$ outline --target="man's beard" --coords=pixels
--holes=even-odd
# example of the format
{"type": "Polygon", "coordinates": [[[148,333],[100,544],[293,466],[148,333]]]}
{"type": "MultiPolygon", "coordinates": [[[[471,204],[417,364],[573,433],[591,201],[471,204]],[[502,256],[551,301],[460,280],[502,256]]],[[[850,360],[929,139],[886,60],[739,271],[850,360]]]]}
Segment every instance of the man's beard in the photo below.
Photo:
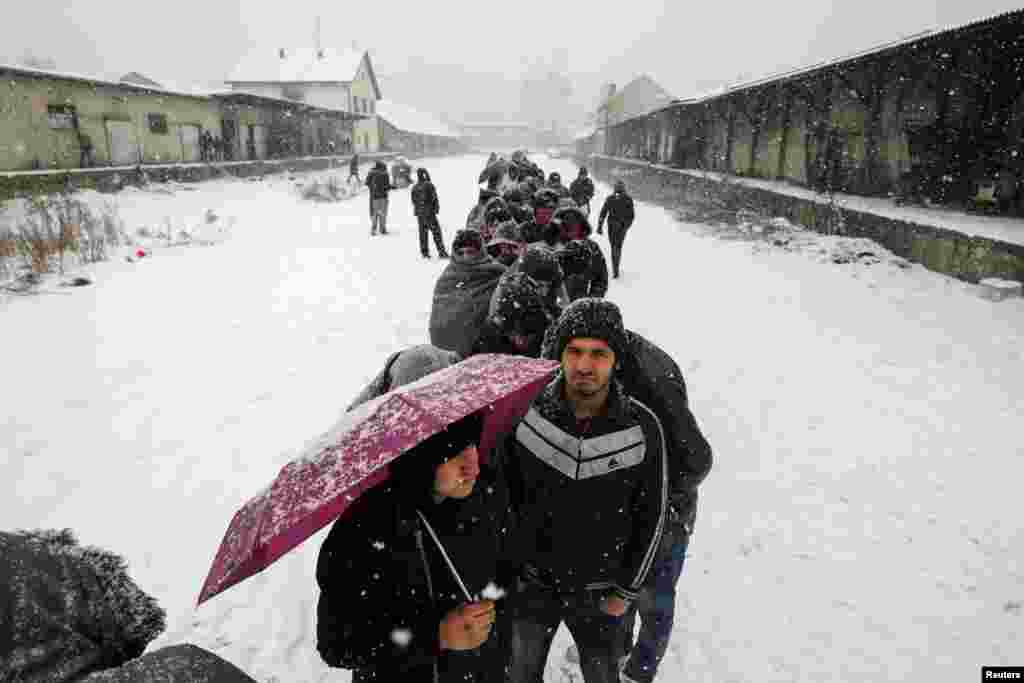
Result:
{"type": "Polygon", "coordinates": [[[607,383],[600,383],[596,376],[586,376],[585,383],[581,383],[580,378],[576,378],[571,384],[575,392],[584,397],[589,398],[602,392],[608,385],[607,383]]]}

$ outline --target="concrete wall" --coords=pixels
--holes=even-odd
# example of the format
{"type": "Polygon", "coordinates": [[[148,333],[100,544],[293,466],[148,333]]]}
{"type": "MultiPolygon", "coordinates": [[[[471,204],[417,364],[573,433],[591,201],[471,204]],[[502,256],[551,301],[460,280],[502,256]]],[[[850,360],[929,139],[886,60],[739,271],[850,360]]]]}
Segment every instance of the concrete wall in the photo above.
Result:
{"type": "Polygon", "coordinates": [[[115,86],[28,76],[5,72],[0,99],[0,170],[29,170],[35,168],[73,168],[80,164],[80,149],[76,130],[50,128],[48,107],[52,105],[69,105],[75,107],[80,128],[92,141],[95,164],[110,163],[110,140],[107,121],[120,121],[131,125],[138,143],[139,161],[146,163],[181,162],[185,155],[178,132],[181,126],[192,125],[218,133],[220,128],[218,104],[204,99],[139,91],[115,86]],[[148,113],[163,113],[167,120],[167,133],[153,133],[146,118],[148,113]]]}
{"type": "MultiPolygon", "coordinates": [[[[975,283],[986,277],[998,277],[1024,282],[1024,246],[983,238],[863,212],[842,209],[841,234],[874,240],[896,254],[938,272],[975,283]]],[[[700,202],[704,197],[721,191],[721,183],[711,178],[692,175],[671,169],[660,168],[628,160],[596,155],[576,161],[589,168],[595,177],[607,182],[628,173],[630,192],[636,199],[661,203],[700,202]]],[[[747,203],[768,215],[785,217],[792,222],[819,232],[837,234],[837,210],[824,199],[814,200],[733,183],[729,189],[740,194],[747,203]]]]}

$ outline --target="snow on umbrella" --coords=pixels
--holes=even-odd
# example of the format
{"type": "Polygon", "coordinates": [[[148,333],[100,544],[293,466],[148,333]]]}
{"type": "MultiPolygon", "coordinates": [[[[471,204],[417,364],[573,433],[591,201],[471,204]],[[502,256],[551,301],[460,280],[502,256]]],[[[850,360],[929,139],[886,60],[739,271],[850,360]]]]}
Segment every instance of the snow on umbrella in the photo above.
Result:
{"type": "Polygon", "coordinates": [[[274,481],[236,513],[226,532],[200,594],[197,605],[262,570],[338,517],[362,494],[388,478],[388,463],[409,449],[467,415],[484,409],[486,415],[480,451],[483,456],[525,411],[531,401],[554,376],[558,362],[517,356],[484,354],[475,356],[387,393],[346,413],[331,429],[306,447],[300,457],[285,465],[274,481]]]}

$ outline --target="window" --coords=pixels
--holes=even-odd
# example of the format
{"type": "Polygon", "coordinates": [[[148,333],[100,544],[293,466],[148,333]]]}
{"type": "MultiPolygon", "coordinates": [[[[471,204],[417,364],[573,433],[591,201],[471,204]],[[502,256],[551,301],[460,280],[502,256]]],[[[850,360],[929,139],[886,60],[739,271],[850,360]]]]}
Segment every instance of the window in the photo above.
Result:
{"type": "Polygon", "coordinates": [[[71,105],[49,105],[47,109],[48,117],[49,127],[53,129],[75,129],[77,126],[77,120],[75,107],[71,105]]]}
{"type": "Polygon", "coordinates": [[[149,113],[147,116],[149,131],[156,134],[168,134],[168,129],[167,118],[165,114],[159,113],[149,113]]]}

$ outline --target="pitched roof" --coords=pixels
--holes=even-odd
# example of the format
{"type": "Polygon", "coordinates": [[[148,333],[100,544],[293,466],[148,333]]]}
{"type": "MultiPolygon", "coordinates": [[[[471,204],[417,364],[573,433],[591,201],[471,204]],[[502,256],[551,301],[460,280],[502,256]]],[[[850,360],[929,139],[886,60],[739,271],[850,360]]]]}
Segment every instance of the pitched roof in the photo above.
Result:
{"type": "Polygon", "coordinates": [[[209,93],[207,89],[195,86],[178,89],[168,85],[154,86],[144,85],[137,83],[121,81],[101,76],[89,74],[36,68],[19,65],[0,63],[0,70],[32,77],[49,78],[80,82],[97,85],[113,86],[134,91],[139,91],[206,99],[209,93]]]}
{"type": "Polygon", "coordinates": [[[405,132],[442,137],[456,138],[460,136],[435,115],[415,109],[411,107],[385,99],[377,101],[375,106],[377,114],[396,128],[405,132]]]}
{"type": "Polygon", "coordinates": [[[634,79],[610,97],[602,106],[606,106],[613,102],[621,102],[621,111],[617,112],[621,120],[626,120],[647,114],[653,111],[664,107],[674,101],[675,97],[662,87],[649,76],[645,74],[634,79]]]}
{"type": "Polygon", "coordinates": [[[978,29],[1001,20],[1024,18],[1024,9],[1017,9],[975,19],[959,24],[932,29],[927,29],[908,35],[876,44],[870,47],[837,57],[792,69],[780,71],[745,81],[722,86],[709,92],[685,98],[687,103],[698,103],[719,97],[724,94],[750,89],[762,85],[796,78],[824,70],[831,67],[869,57],[914,44],[972,29],[978,29]]]}
{"type": "Polygon", "coordinates": [[[317,49],[308,47],[292,48],[274,48],[262,47],[249,51],[227,77],[226,82],[281,82],[285,83],[306,82],[349,82],[353,80],[366,53],[348,49],[323,48],[318,56],[317,49]]]}

